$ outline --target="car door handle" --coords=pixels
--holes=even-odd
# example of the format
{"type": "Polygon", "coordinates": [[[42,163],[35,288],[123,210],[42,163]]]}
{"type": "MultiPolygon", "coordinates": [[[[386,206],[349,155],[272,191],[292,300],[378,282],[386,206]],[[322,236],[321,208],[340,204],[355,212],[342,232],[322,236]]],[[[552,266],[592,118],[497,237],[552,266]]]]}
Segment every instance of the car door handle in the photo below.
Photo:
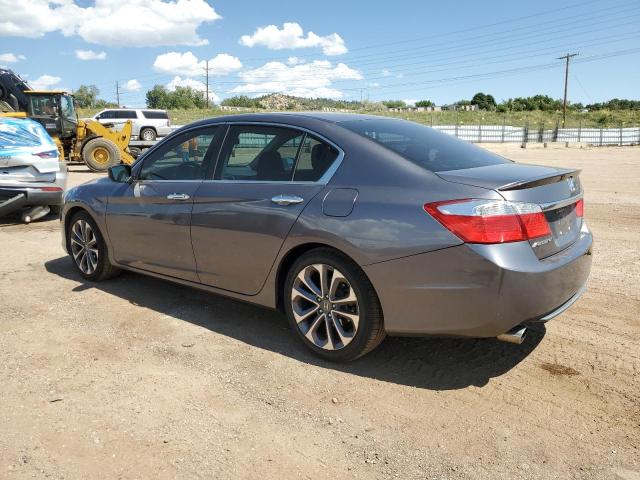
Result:
{"type": "Polygon", "coordinates": [[[179,200],[184,201],[182,200],[187,200],[191,197],[187,194],[181,193],[173,193],[166,196],[166,198],[170,200],[179,200]]]}
{"type": "Polygon", "coordinates": [[[286,195],[282,194],[272,197],[271,201],[279,205],[284,206],[299,204],[305,200],[303,198],[296,195],[286,195]]]}

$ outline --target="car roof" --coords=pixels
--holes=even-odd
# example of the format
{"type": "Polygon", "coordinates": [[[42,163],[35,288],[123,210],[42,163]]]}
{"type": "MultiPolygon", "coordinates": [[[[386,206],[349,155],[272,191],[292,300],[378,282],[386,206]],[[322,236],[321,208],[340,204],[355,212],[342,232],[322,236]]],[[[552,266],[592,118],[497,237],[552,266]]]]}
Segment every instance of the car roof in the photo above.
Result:
{"type": "Polygon", "coordinates": [[[312,120],[328,123],[338,124],[349,121],[370,120],[385,118],[394,119],[390,117],[383,117],[372,115],[353,113],[310,111],[302,112],[280,112],[258,113],[252,113],[225,115],[202,120],[190,124],[190,126],[205,125],[212,123],[225,122],[270,122],[283,123],[295,125],[297,121],[312,120]]]}
{"type": "Polygon", "coordinates": [[[167,112],[167,110],[162,109],[140,108],[118,107],[113,107],[109,108],[105,108],[101,111],[143,111],[162,112],[167,112]]]}

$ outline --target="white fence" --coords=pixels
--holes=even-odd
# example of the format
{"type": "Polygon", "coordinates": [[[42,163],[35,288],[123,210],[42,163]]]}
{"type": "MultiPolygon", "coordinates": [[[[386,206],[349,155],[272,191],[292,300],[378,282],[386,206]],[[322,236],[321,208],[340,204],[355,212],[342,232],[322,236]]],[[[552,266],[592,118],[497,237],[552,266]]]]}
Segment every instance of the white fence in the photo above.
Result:
{"type": "Polygon", "coordinates": [[[630,128],[556,128],[550,129],[526,127],[516,127],[505,125],[434,125],[433,128],[465,140],[476,143],[504,143],[555,142],[584,143],[597,146],[614,145],[631,145],[640,144],[640,127],[630,128]]]}

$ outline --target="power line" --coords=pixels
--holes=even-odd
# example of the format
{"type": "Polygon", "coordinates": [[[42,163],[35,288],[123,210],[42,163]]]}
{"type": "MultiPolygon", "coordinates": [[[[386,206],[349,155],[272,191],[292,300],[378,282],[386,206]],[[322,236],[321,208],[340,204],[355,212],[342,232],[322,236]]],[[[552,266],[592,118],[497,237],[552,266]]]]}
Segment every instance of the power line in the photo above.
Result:
{"type": "MultiPolygon", "coordinates": [[[[558,8],[519,17],[515,17],[488,24],[458,30],[418,37],[402,40],[372,44],[351,49],[350,52],[358,51],[387,46],[408,43],[425,40],[432,38],[440,38],[443,36],[448,36],[476,31],[500,25],[511,23],[515,23],[524,20],[556,13],[565,10],[574,9],[577,7],[583,7],[595,3],[600,3],[600,0],[592,0],[584,2],[579,2],[563,6],[558,8]]],[[[287,59],[287,55],[283,57],[269,57],[251,58],[245,60],[247,61],[256,60],[260,61],[269,58],[270,60],[287,59]]],[[[296,55],[300,58],[309,58],[318,55],[314,54],[308,54],[304,55],[296,55]]],[[[575,18],[573,14],[570,18],[575,18]]],[[[609,9],[614,7],[608,6],[609,9]]]]}
{"type": "MultiPolygon", "coordinates": [[[[487,28],[493,26],[509,23],[530,18],[542,16],[574,7],[588,5],[596,1],[579,3],[564,7],[518,18],[505,20],[487,25],[442,34],[432,35],[415,39],[384,43],[369,46],[351,50],[354,51],[380,46],[391,45],[424,40],[430,38],[438,38],[464,32],[467,33],[471,31],[487,28]]],[[[539,25],[545,25],[556,22],[561,21],[565,24],[582,23],[579,27],[590,26],[584,24],[584,19],[591,19],[590,16],[597,12],[604,10],[611,12],[613,7],[613,9],[626,6],[628,4],[624,3],[617,6],[591,11],[588,16],[576,19],[575,15],[565,18],[552,19],[542,24],[530,25],[509,30],[484,34],[480,37],[502,35],[537,27],[539,25]],[[574,21],[566,22],[567,19],[571,19],[574,21]]],[[[466,44],[465,41],[470,41],[474,46],[478,46],[477,40],[478,36],[465,38],[453,42],[455,46],[451,47],[451,41],[438,43],[434,45],[447,45],[447,48],[434,51],[431,44],[429,47],[429,51],[426,55],[423,53],[416,55],[411,54],[407,55],[407,49],[400,50],[402,53],[394,55],[392,59],[396,60],[403,57],[428,57],[437,52],[449,51],[463,48],[466,44]]],[[[341,57],[341,59],[349,59],[352,65],[361,66],[385,62],[387,57],[381,57],[379,53],[363,55],[357,57],[341,57]],[[363,62],[353,62],[353,60],[360,59],[373,56],[377,57],[375,61],[363,62]]],[[[502,43],[507,42],[512,46],[515,36],[502,39],[495,39],[483,42],[484,44],[496,42],[502,43]]],[[[136,77],[140,79],[158,79],[164,77],[164,75],[145,75],[136,77]]],[[[555,40],[545,34],[545,40],[536,43],[543,43],[555,40]]],[[[595,25],[603,23],[603,16],[593,17],[601,20],[591,25],[595,25]]],[[[548,29],[537,30],[534,35],[537,36],[544,31],[548,29]]],[[[632,2],[632,9],[638,7],[637,2],[632,2]]],[[[573,29],[566,29],[550,33],[569,31],[573,29]]],[[[607,28],[619,28],[621,25],[614,25],[607,28]]],[[[301,58],[306,56],[310,57],[316,54],[311,55],[297,55],[301,58]]],[[[593,34],[593,29],[583,33],[589,34],[593,34]]],[[[270,57],[269,60],[277,60],[277,57],[270,57]]],[[[613,13],[618,15],[625,10],[613,13]]],[[[422,50],[424,47],[417,47],[422,50]]],[[[384,52],[390,54],[394,52],[384,52]]],[[[608,19],[610,21],[615,19],[608,19]]],[[[250,61],[250,59],[244,61],[250,61]]]]}

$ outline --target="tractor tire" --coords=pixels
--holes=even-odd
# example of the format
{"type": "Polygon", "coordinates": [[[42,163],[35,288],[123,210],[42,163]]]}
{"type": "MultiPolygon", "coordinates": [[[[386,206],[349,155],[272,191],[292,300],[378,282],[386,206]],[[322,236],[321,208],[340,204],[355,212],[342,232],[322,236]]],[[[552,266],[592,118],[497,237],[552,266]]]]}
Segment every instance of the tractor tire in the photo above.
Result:
{"type": "Polygon", "coordinates": [[[129,154],[135,159],[137,159],[138,156],[142,154],[142,149],[137,147],[129,147],[128,150],[129,150],[129,154]]]}
{"type": "Polygon", "coordinates": [[[110,167],[119,164],[121,161],[120,152],[116,144],[109,140],[104,138],[99,137],[90,140],[85,144],[82,150],[82,158],[85,164],[93,171],[100,172],[105,171],[110,167]]]}

